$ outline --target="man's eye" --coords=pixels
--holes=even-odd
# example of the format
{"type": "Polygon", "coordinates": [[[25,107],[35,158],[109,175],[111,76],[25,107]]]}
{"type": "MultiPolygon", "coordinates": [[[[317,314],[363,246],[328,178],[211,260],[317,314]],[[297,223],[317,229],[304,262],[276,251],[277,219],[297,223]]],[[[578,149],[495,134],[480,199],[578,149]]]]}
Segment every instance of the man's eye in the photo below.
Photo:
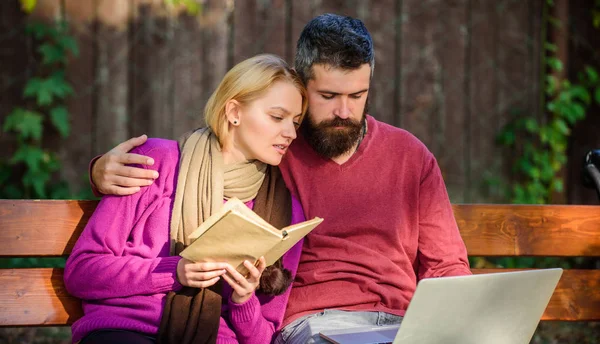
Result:
{"type": "Polygon", "coordinates": [[[362,92],[361,94],[355,95],[350,95],[350,98],[355,99],[360,99],[362,96],[362,92]]]}
{"type": "Polygon", "coordinates": [[[335,96],[333,95],[321,94],[321,95],[324,99],[328,99],[328,100],[333,98],[335,96]]]}

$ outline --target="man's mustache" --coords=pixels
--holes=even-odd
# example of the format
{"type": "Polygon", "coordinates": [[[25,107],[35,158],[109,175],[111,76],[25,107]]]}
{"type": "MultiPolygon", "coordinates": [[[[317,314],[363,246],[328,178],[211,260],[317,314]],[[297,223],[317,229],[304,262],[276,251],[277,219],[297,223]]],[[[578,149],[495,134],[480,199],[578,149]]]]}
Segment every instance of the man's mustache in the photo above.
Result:
{"type": "Polygon", "coordinates": [[[328,121],[323,121],[323,122],[319,124],[319,127],[325,128],[330,127],[355,127],[360,126],[360,123],[351,119],[343,119],[339,117],[337,117],[333,119],[328,121]]]}

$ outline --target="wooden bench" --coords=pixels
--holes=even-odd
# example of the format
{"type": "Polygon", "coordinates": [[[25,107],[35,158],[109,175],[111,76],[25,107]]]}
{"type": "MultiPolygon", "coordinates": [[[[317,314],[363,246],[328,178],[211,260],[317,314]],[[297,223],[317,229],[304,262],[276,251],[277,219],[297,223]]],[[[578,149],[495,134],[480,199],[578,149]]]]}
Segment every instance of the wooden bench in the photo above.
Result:
{"type": "MultiPolygon", "coordinates": [[[[575,206],[483,205],[453,205],[455,215],[470,256],[519,257],[523,256],[554,257],[600,257],[600,206],[575,206]]],[[[97,201],[68,201],[0,200],[0,255],[4,257],[54,257],[68,255],[97,204],[97,201]]],[[[63,282],[63,270],[59,268],[29,268],[25,269],[0,269],[0,326],[44,326],[69,325],[82,314],[80,301],[67,294],[63,282]]],[[[565,270],[557,288],[541,320],[592,321],[600,320],[600,269],[584,270],[565,270]]],[[[474,269],[475,273],[506,271],[508,269],[474,269]]]]}

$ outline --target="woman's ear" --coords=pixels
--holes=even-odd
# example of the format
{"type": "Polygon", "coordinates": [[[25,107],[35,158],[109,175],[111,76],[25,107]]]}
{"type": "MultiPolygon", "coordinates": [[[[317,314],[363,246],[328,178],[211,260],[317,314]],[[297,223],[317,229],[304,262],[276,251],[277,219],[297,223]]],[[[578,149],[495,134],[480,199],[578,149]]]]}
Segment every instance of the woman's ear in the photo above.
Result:
{"type": "Polygon", "coordinates": [[[234,100],[230,100],[226,103],[225,108],[225,114],[229,123],[235,126],[239,125],[241,121],[241,105],[238,101],[234,100]]]}

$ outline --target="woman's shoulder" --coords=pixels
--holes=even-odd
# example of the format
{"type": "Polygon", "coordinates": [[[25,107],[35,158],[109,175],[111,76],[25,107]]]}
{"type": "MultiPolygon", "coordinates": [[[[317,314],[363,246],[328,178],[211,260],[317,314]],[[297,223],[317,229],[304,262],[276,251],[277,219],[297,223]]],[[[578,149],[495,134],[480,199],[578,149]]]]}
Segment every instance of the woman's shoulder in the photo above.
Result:
{"type": "Polygon", "coordinates": [[[154,164],[146,167],[155,170],[159,170],[162,168],[171,168],[178,165],[179,157],[179,149],[177,141],[158,138],[149,138],[145,143],[133,149],[131,153],[147,156],[154,160],[154,164]]]}

